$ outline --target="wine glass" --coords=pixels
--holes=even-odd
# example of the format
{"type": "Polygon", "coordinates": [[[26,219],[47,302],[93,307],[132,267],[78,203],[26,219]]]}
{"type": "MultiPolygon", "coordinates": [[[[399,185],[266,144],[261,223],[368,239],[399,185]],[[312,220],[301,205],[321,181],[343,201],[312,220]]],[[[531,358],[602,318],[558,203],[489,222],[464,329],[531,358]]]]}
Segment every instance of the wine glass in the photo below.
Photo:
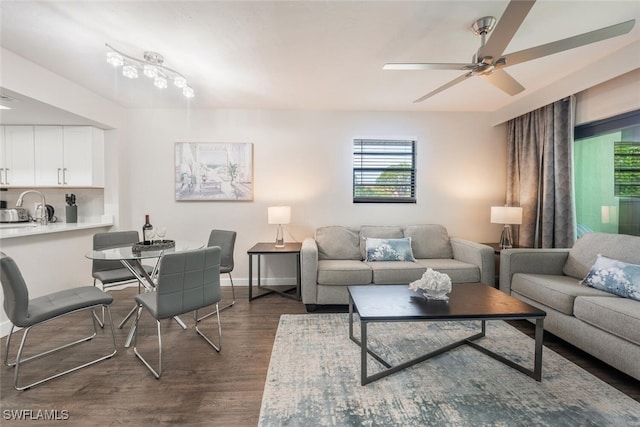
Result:
{"type": "Polygon", "coordinates": [[[157,230],[157,235],[162,243],[163,240],[164,242],[164,238],[166,235],[167,230],[166,227],[159,227],[157,230]]]}

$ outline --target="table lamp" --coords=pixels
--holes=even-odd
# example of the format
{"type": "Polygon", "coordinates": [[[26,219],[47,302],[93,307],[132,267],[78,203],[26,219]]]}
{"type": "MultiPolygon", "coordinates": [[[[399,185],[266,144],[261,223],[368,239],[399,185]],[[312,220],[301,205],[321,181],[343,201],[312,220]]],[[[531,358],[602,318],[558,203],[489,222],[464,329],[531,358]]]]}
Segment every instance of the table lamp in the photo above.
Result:
{"type": "Polygon", "coordinates": [[[276,224],[278,225],[276,238],[275,243],[275,248],[281,248],[285,246],[283,234],[282,224],[290,224],[291,210],[290,206],[278,206],[276,207],[268,207],[268,224],[276,224]]]}
{"type": "Polygon", "coordinates": [[[511,233],[511,224],[522,224],[522,208],[520,207],[498,206],[500,207],[491,207],[491,223],[505,224],[501,236],[500,243],[501,249],[508,249],[513,247],[513,243],[511,233]]]}

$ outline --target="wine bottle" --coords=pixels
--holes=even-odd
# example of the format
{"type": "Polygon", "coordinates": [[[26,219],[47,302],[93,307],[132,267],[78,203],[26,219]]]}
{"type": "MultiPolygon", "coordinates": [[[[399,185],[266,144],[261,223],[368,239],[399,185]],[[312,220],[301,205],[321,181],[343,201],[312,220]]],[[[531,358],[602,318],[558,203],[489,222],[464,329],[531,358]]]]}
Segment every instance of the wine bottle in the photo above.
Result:
{"type": "Polygon", "coordinates": [[[145,216],[145,222],[142,228],[143,234],[143,241],[144,245],[150,245],[151,243],[151,239],[153,228],[149,219],[150,217],[147,213],[145,216]]]}

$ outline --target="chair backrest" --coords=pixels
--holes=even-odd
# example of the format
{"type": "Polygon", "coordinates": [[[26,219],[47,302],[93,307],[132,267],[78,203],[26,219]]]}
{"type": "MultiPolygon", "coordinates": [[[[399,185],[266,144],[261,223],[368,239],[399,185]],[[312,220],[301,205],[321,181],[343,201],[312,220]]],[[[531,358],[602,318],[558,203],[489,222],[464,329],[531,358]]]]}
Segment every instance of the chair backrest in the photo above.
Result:
{"type": "Polygon", "coordinates": [[[21,273],[17,265],[14,260],[3,252],[0,252],[0,280],[2,285],[4,297],[4,308],[7,315],[12,324],[19,327],[28,326],[28,316],[29,296],[28,289],[21,273]]]}
{"type": "Polygon", "coordinates": [[[221,273],[228,273],[232,271],[234,267],[234,250],[236,237],[237,233],[235,231],[219,230],[215,229],[211,231],[208,243],[208,247],[215,246],[219,246],[221,249],[221,258],[220,262],[221,268],[221,273]]]}
{"type": "MultiPolygon", "coordinates": [[[[139,241],[139,236],[137,231],[121,231],[117,232],[107,232],[94,234],[93,239],[93,249],[98,250],[129,245],[139,241]]],[[[123,268],[123,266],[120,261],[108,260],[96,260],[94,259],[92,263],[92,273],[123,268]]]]}
{"type": "Polygon", "coordinates": [[[220,257],[221,251],[220,247],[209,247],[201,249],[168,254],[163,256],[161,260],[156,291],[157,311],[157,319],[167,318],[208,306],[220,301],[222,296],[220,286],[220,257]]]}

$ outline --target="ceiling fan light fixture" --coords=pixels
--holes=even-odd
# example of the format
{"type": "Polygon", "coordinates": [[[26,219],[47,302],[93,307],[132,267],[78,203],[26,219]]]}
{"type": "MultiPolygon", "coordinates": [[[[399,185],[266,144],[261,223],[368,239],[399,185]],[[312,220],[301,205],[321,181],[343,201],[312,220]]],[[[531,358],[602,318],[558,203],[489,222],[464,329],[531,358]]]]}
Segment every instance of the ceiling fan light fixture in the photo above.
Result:
{"type": "Polygon", "coordinates": [[[122,52],[105,43],[108,50],[106,54],[107,63],[115,67],[122,67],[122,72],[123,76],[132,79],[138,78],[139,74],[141,73],[153,80],[154,86],[160,89],[164,89],[168,87],[168,81],[172,80],[175,86],[182,90],[183,95],[187,98],[194,98],[194,91],[192,87],[188,85],[187,80],[183,75],[172,69],[164,65],[164,58],[160,53],[149,51],[145,51],[142,59],[133,57],[122,52]]]}

